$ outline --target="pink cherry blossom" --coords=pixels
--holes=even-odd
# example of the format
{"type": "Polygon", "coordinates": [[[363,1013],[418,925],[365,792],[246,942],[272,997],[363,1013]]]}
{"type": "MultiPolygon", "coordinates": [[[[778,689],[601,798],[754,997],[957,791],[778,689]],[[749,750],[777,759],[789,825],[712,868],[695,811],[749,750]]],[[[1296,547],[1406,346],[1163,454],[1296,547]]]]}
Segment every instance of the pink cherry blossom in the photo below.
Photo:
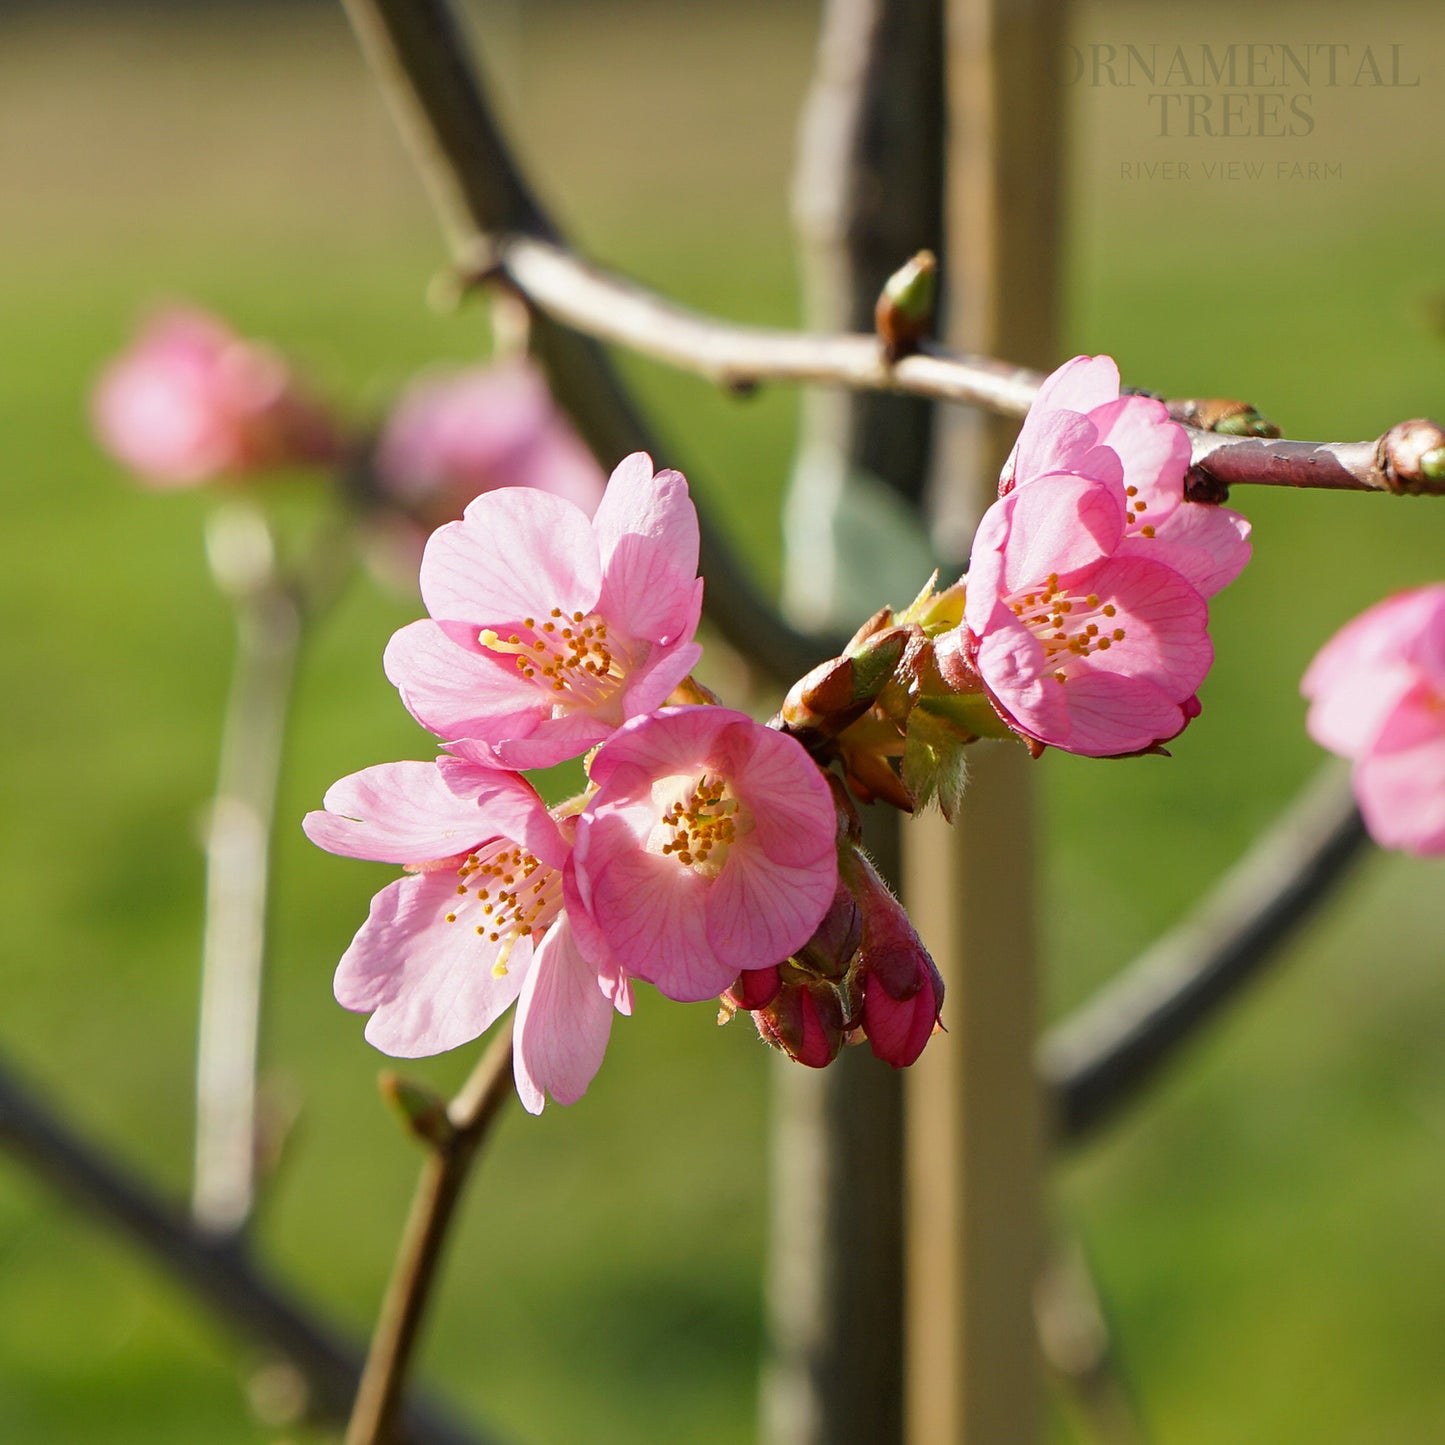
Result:
{"type": "Polygon", "coordinates": [[[342,450],[333,424],[317,403],[302,390],[284,360],[264,345],[237,337],[223,322],[200,311],[176,309],[160,313],[145,326],[129,350],[105,369],[93,397],[93,418],[101,441],[118,459],[155,487],[180,487],[272,468],[335,461],[342,450]]]}
{"type": "Polygon", "coordinates": [[[326,793],[325,810],[309,813],[303,826],[314,843],[340,855],[403,864],[408,874],[380,891],[336,972],[335,996],[346,1008],[371,1014],[365,1035],[374,1046],[397,1057],[418,1057],[448,1050],[478,1037],[515,1001],[514,1064],[518,1093],[529,1112],[540,1112],[547,1092],[561,1104],[580,1098],[601,1065],[614,1011],[631,1012],[630,981],[610,960],[599,970],[583,955],[563,907],[563,875],[570,851],[565,828],[520,776],[445,757],[434,763],[404,762],[371,767],[341,780],[326,793]]]}
{"type": "Polygon", "coordinates": [[[578,820],[567,891],[569,909],[585,949],[594,954],[604,948],[671,998],[693,1002],[722,994],[743,970],[772,967],[806,944],[833,901],[837,879],[835,805],[822,774],[798,742],[726,708],[699,706],[673,708],[631,721],[598,750],[589,772],[597,791],[578,820]]]}
{"type": "Polygon", "coordinates": [[[1127,548],[1118,483],[1057,473],[1018,487],[988,509],[975,538],[968,575],[963,628],[940,639],[935,648],[945,679],[956,671],[976,670],[1004,718],[1021,733],[1041,743],[1089,756],[1116,756],[1147,749],[1176,735],[1199,710],[1195,692],[1212,662],[1205,601],[1195,586],[1168,564],[1127,548]]]}
{"type": "Polygon", "coordinates": [[[658,708],[693,667],[702,650],[692,641],[701,606],[697,517],[680,472],[653,472],[650,458],[638,452],[618,465],[594,517],[561,497],[530,488],[503,488],[476,498],[460,521],[439,528],[427,545],[419,580],[430,616],[395,633],[385,655],[386,670],[413,716],[472,760],[519,768],[545,767],[580,754],[607,737],[626,720],[658,708]]]}
{"type": "Polygon", "coordinates": [[[1436,584],[1391,596],[1351,621],[1322,648],[1305,674],[1301,689],[1311,703],[1306,726],[1316,742],[1353,761],[1352,782],[1367,828],[1379,844],[1423,855],[1445,854],[1445,584],[1436,584]]]}
{"type": "Polygon", "coordinates": [[[1028,414],[1000,479],[1000,496],[1007,496],[1014,488],[1060,472],[1119,484],[1124,512],[1124,534],[1116,555],[1135,555],[1167,563],[1209,598],[1239,574],[1251,555],[1248,520],[1228,508],[1185,501],[1182,483],[1192,455],[1187,432],[1170,418],[1162,402],[1141,396],[1121,396],[1117,365],[1109,356],[1078,356],[1061,366],[1045,380],[1028,414]]]}
{"type": "Polygon", "coordinates": [[[410,510],[439,524],[460,516],[466,504],[480,494],[503,487],[530,486],[553,492],[593,515],[602,497],[605,479],[598,465],[553,401],[544,376],[531,362],[520,359],[421,378],[407,387],[388,416],[377,445],[376,471],[383,490],[410,510]]]}

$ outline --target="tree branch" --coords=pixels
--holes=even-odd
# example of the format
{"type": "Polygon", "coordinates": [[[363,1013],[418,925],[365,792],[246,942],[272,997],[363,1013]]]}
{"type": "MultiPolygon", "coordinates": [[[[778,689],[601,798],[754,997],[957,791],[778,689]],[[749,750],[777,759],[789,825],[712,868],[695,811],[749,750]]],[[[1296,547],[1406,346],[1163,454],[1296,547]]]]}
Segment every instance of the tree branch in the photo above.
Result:
{"type": "Polygon", "coordinates": [[[393,1439],[392,1426],[455,1209],[477,1153],[504,1103],[512,1096],[512,1031],[510,1021],[490,1046],[442,1119],[433,1124],[427,1135],[430,1152],[423,1169],[376,1326],[345,1438],[345,1445],[385,1445],[393,1439]]]}
{"type": "MultiPolygon", "coordinates": [[[[558,232],[518,168],[498,127],[447,0],[342,0],[352,26],[405,135],[438,210],[458,264],[470,269],[491,252],[492,238],[513,235],[555,241],[558,232]]],[[[658,438],[640,412],[604,349],[595,340],[553,323],[543,311],[534,322],[531,348],[550,376],[554,392],[605,467],[631,451],[644,450],[667,462],[675,450],[658,438]]],[[[835,639],[815,639],[792,628],[764,595],[701,507],[700,571],[707,580],[706,605],[709,618],[731,645],[782,682],[789,682],[838,649],[835,639]]]]}
{"type": "MultiPolygon", "coordinates": [[[[338,1423],[348,1416],[360,1374],[360,1350],[272,1281],[236,1242],[204,1232],[121,1165],[78,1136],[47,1104],[27,1090],[0,1062],[0,1147],[65,1198],[129,1241],[193,1295],[224,1325],[287,1360],[306,1381],[308,1413],[319,1419],[338,1423]]],[[[405,1410],[397,1445],[495,1445],[496,1437],[469,1428],[434,1403],[413,1400],[405,1410]]]]}
{"type": "Polygon", "coordinates": [[[1111,1120],[1277,953],[1282,943],[1314,915],[1369,842],[1346,778],[1330,767],[1314,780],[1178,927],[1163,937],[1071,1017],[1048,1032],[1039,1051],[1039,1068],[1052,1095],[1057,1133],[1065,1142],[1077,1142],[1111,1120]]]}

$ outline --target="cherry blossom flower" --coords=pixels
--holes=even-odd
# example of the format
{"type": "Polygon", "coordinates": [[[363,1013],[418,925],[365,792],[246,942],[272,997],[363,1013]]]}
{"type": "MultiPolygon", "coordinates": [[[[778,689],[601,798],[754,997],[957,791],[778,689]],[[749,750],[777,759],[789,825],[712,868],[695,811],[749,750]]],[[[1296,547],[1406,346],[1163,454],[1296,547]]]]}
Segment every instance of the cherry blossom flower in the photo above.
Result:
{"type": "Polygon", "coordinates": [[[1445,584],[1436,584],[1391,596],[1351,621],[1320,650],[1304,676],[1302,690],[1310,704],[1306,727],[1319,744],[1353,761],[1352,784],[1367,827],[1378,844],[1422,855],[1445,854],[1445,584]]]}
{"type": "Polygon", "coordinates": [[[1061,472],[1120,484],[1125,527],[1117,555],[1136,555],[1169,564],[1208,598],[1237,576],[1251,556],[1248,521],[1229,508],[1185,501],[1182,483],[1192,455],[1185,429],[1171,420],[1162,402],[1141,396],[1120,396],[1120,377],[1113,358],[1078,356],[1061,366],[1043,382],[1000,478],[1000,496],[1007,496],[1014,488],[1061,472]]]}
{"type": "Polygon", "coordinates": [[[503,487],[530,486],[553,492],[593,515],[603,495],[604,474],[554,402],[542,373],[530,361],[518,360],[421,377],[405,389],[388,416],[376,446],[376,470],[383,492],[435,526],[460,516],[466,504],[480,494],[503,487]]]}
{"type": "Polygon", "coordinates": [[[404,762],[375,766],[344,778],[327,791],[324,811],[310,812],[303,825],[312,841],[336,854],[404,865],[407,875],[382,889],[336,971],[335,994],[342,1006],[371,1014],[365,1035],[376,1048],[398,1057],[420,1057],[451,1049],[478,1037],[514,1002],[519,1003],[513,1039],[517,1092],[530,1113],[541,1112],[546,1092],[561,1104],[579,1099],[601,1065],[614,1011],[631,1012],[630,981],[608,960],[599,971],[583,954],[563,907],[563,875],[570,849],[565,829],[520,776],[444,757],[434,763],[404,762]]]}
{"type": "Polygon", "coordinates": [[[775,966],[808,942],[833,900],[837,883],[836,814],[831,792],[819,769],[796,741],[721,706],[669,708],[628,723],[597,751],[589,772],[597,791],[579,817],[567,888],[568,908],[585,950],[596,954],[604,949],[672,999],[692,1002],[720,995],[744,971],[775,966]]]}
{"type": "Polygon", "coordinates": [[[976,535],[968,574],[964,628],[941,638],[935,649],[942,673],[976,671],[1006,721],[1028,738],[1086,756],[1115,756],[1145,750],[1176,735],[1199,710],[1195,692],[1212,662],[1205,601],[1197,589],[1167,563],[1122,550],[1125,526],[1116,484],[1059,474],[1022,485],[988,509],[976,535]]]}
{"type": "Polygon", "coordinates": [[[962,690],[982,682],[1007,724],[1034,741],[1090,756],[1112,756],[1147,750],[1176,735],[1200,710],[1195,692],[1212,662],[1206,599],[1236,576],[1250,555],[1248,522],[1227,509],[1185,501],[1182,484],[1191,453],[1187,437],[1157,400],[1120,394],[1117,368],[1109,357],[1077,357],[1057,370],[1043,385],[1002,474],[999,500],[986,514],[975,537],[967,580],[963,628],[939,638],[935,651],[944,679],[962,690]]]}
{"type": "Polygon", "coordinates": [[[650,458],[638,452],[617,466],[594,518],[561,497],[529,488],[503,488],[476,498],[460,521],[439,528],[427,545],[419,580],[430,616],[395,633],[385,655],[386,670],[412,714],[465,757],[515,768],[545,767],[578,755],[607,737],[628,719],[657,709],[693,667],[702,650],[692,641],[701,606],[696,515],[680,472],[653,472],[650,458]]]}
{"type": "Polygon", "coordinates": [[[320,406],[302,390],[284,360],[264,345],[237,337],[223,322],[198,310],[174,309],[155,316],[127,351],[109,365],[100,379],[93,398],[93,416],[100,440],[112,454],[152,485],[169,488],[199,484],[226,475],[239,475],[273,468],[336,461],[341,448],[334,426],[320,406]]]}

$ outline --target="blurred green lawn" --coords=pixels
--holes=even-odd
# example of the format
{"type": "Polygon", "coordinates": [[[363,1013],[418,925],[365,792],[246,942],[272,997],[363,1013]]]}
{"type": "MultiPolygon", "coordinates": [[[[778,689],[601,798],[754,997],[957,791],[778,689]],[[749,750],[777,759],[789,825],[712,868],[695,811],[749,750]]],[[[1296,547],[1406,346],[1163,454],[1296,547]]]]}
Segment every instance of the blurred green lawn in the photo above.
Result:
{"type": "MultiPolygon", "coordinates": [[[[0,16],[0,265],[0,475],[4,489],[3,961],[7,992],[0,1047],[84,1123],[178,1194],[187,1183],[200,861],[194,838],[211,778],[231,640],[199,555],[205,497],[140,495],[91,447],[83,407],[94,370],[153,298],[191,297],[301,354],[338,396],[375,406],[415,367],[484,346],[481,310],[441,319],[423,306],[424,282],[443,259],[428,211],[338,15],[327,6],[142,8],[29,7],[0,16]]],[[[1063,1170],[1056,1209],[1094,1253],[1144,1410],[1166,1445],[1237,1439],[1318,1445],[1438,1440],[1444,1425],[1445,994],[1441,866],[1376,857],[1269,981],[1126,1123],[1063,1170]]],[[[1079,43],[1273,39],[1419,45],[1421,87],[1321,92],[1310,138],[1207,153],[1339,162],[1338,181],[1181,184],[1124,180],[1120,161],[1180,158],[1183,143],[1151,137],[1143,94],[1081,85],[1072,91],[1068,348],[1115,353],[1128,378],[1173,394],[1244,394],[1296,435],[1367,436],[1402,416],[1442,412],[1444,340],[1427,323],[1442,289],[1440,30],[1426,6],[1272,7],[1268,37],[1249,6],[1211,7],[1207,28],[1160,6],[1099,4],[1077,17],[1079,43]]],[[[680,1011],[647,999],[582,1106],[507,1121],[474,1189],[426,1348],[426,1374],[510,1435],[529,1442],[734,1442],[750,1438],[758,1350],[768,1058],[742,1028],[716,1032],[707,1005],[680,1011]]],[[[567,6],[511,0],[478,14],[541,183],[592,250],[703,308],[762,321],[796,314],[785,185],[816,13],[810,4],[567,6]]],[[[1237,496],[1256,524],[1257,562],[1214,607],[1219,663],[1175,759],[1102,766],[1051,755],[1039,765],[1049,829],[1045,856],[1051,1011],[1077,1000],[1179,912],[1315,766],[1295,688],[1310,653],[1345,617],[1389,590],[1442,575],[1442,504],[1326,495],[1237,496]]],[[[8,1164],[0,1168],[0,1440],[243,1443],[275,1438],[244,1415],[235,1354],[207,1317],[8,1164]]],[[[387,870],[324,857],[287,826],[280,847],[269,1050],[278,1086],[304,1102],[300,1128],[265,1211],[263,1244],[278,1267],[360,1332],[377,1300],[417,1160],[374,1097],[379,1059],[330,996],[331,968],[387,870]]],[[[380,647],[417,606],[357,583],[307,655],[281,817],[297,820],[336,776],[370,762],[429,751],[380,673],[380,647]]],[[[707,498],[771,580],[778,574],[776,499],[788,466],[795,397],[778,391],[741,406],[690,380],[636,365],[637,379],[714,486],[707,498]]],[[[446,1085],[468,1066],[466,1050],[413,1071],[446,1085]]]]}

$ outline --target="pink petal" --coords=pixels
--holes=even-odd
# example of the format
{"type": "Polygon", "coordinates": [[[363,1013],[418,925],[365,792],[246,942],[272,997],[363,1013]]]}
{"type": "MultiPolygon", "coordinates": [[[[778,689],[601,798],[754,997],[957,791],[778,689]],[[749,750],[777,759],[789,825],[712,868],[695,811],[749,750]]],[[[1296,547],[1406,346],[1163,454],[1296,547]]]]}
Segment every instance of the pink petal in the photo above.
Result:
{"type": "Polygon", "coordinates": [[[1010,509],[1008,538],[1004,553],[1003,591],[1012,592],[1042,583],[1053,573],[1063,577],[1095,563],[1115,550],[1123,533],[1123,497],[1115,486],[1068,475],[1058,474],[1042,477],[994,505],[1010,509]]]}
{"type": "MultiPolygon", "coordinates": [[[[1134,557],[1117,557],[1099,566],[1078,583],[1118,610],[1113,618],[1093,613],[1105,634],[1114,627],[1127,634],[1106,651],[1093,651],[1086,660],[1087,669],[1146,679],[1181,699],[1195,691],[1213,663],[1213,648],[1207,633],[1208,608],[1198,591],[1168,566],[1134,557]]],[[[1077,609],[1071,620],[1076,627],[1085,617],[1077,609]]]]}
{"type": "Polygon", "coordinates": [[[1090,356],[1080,355],[1069,360],[1053,371],[1041,385],[1032,409],[1046,410],[1058,408],[1087,414],[1119,397],[1120,378],[1116,362],[1107,355],[1090,356]]]}
{"type": "Polygon", "coordinates": [[[660,642],[682,639],[695,599],[699,541],[697,517],[682,474],[668,470],[653,474],[651,459],[644,453],[635,453],[623,460],[613,473],[593,523],[603,576],[599,612],[630,636],[660,642]]]}
{"type": "Polygon", "coordinates": [[[434,762],[401,762],[370,767],[341,779],[326,792],[323,811],[309,812],[302,825],[312,843],[343,856],[404,865],[448,858],[466,852],[489,835],[478,801],[479,789],[466,798],[452,792],[434,762]]]}
{"type": "Polygon", "coordinates": [[[1039,737],[1071,752],[1085,756],[1110,757],[1137,752],[1178,735],[1189,719],[1184,706],[1156,684],[1146,679],[1096,671],[1078,675],[1057,686],[1066,699],[1069,727],[1063,738],[1039,737]]]}
{"type": "Polygon", "coordinates": [[[519,1095],[528,1113],[541,1113],[547,1092],[561,1105],[580,1100],[601,1065],[610,1033],[613,1007],[602,991],[596,971],[578,949],[564,914],[543,939],[521,994],[515,1028],[514,1074],[519,1095]]]}
{"type": "Polygon", "coordinates": [[[565,866],[570,851],[557,822],[530,782],[514,773],[480,765],[457,757],[442,756],[435,766],[446,787],[458,798],[475,798],[479,817],[485,828],[482,839],[504,838],[518,844],[547,866],[560,870],[565,866]]]}
{"type": "Polygon", "coordinates": [[[1250,522],[1232,509],[1182,501],[1157,529],[1155,537],[1146,537],[1134,528],[1121,545],[1117,555],[1132,555],[1164,562],[1182,575],[1206,598],[1213,596],[1237,576],[1251,557],[1250,522]]]}
{"type": "Polygon", "coordinates": [[[447,524],[433,534],[426,547],[420,573],[421,594],[432,617],[500,627],[530,616],[546,617],[553,607],[587,613],[594,608],[602,582],[590,521],[580,507],[533,488],[503,488],[483,494],[470,504],[462,521],[447,524]]]}
{"type": "Polygon", "coordinates": [[[1112,449],[1122,461],[1124,485],[1136,487],[1139,499],[1147,504],[1141,520],[1158,525],[1183,501],[1183,479],[1191,459],[1191,445],[1183,427],[1171,420],[1163,403],[1150,398],[1126,395],[1096,408],[1089,417],[1098,428],[1100,442],[1112,449]]]}
{"type": "MultiPolygon", "coordinates": [[[[692,641],[668,647],[657,646],[645,663],[628,679],[623,692],[622,709],[625,716],[630,718],[655,712],[694,668],[702,655],[702,647],[692,641]]],[[[696,597],[700,612],[702,584],[699,580],[696,597]]],[[[695,623],[683,629],[683,636],[691,636],[695,623]]]]}
{"type": "Polygon", "coordinates": [[[726,862],[704,899],[713,955],[731,968],[729,983],[739,971],[777,965],[808,942],[830,906],[836,886],[836,866],[786,867],[771,861],[760,848],[747,847],[749,838],[733,845],[726,862]]]}
{"type": "Polygon", "coordinates": [[[445,738],[505,736],[515,738],[528,736],[538,725],[543,705],[540,690],[499,657],[460,645],[437,623],[423,619],[399,629],[389,641],[383,659],[386,676],[397,688],[406,707],[423,726],[445,738]]]}
{"type": "Polygon", "coordinates": [[[720,957],[714,952],[707,914],[708,881],[671,859],[645,851],[632,828],[620,815],[615,813],[579,818],[573,865],[580,874],[585,867],[592,917],[598,932],[629,973],[653,983],[664,995],[680,1002],[695,1002],[719,995],[734,979],[740,965],[720,957]]]}
{"type": "Polygon", "coordinates": [[[810,875],[827,872],[827,859],[835,859],[836,811],[830,788],[820,770],[797,741],[771,729],[749,728],[749,754],[733,775],[732,789],[752,812],[753,830],[746,841],[757,846],[775,867],[806,869],[810,875]]]}
{"type": "Polygon", "coordinates": [[[511,950],[507,974],[499,978],[492,971],[499,949],[462,924],[446,924],[445,916],[455,896],[455,875],[448,871],[403,878],[387,886],[373,898],[369,915],[341,960],[335,976],[335,997],[345,1008],[373,1012],[365,1036],[377,1049],[397,1057],[419,1057],[447,1051],[480,1036],[515,999],[531,961],[531,942],[522,937],[511,950]]]}
{"type": "Polygon", "coordinates": [[[979,642],[975,666],[998,704],[1027,734],[1043,741],[1055,741],[1068,736],[1070,725],[1062,687],[1047,669],[1043,645],[1000,603],[979,642]]]}

